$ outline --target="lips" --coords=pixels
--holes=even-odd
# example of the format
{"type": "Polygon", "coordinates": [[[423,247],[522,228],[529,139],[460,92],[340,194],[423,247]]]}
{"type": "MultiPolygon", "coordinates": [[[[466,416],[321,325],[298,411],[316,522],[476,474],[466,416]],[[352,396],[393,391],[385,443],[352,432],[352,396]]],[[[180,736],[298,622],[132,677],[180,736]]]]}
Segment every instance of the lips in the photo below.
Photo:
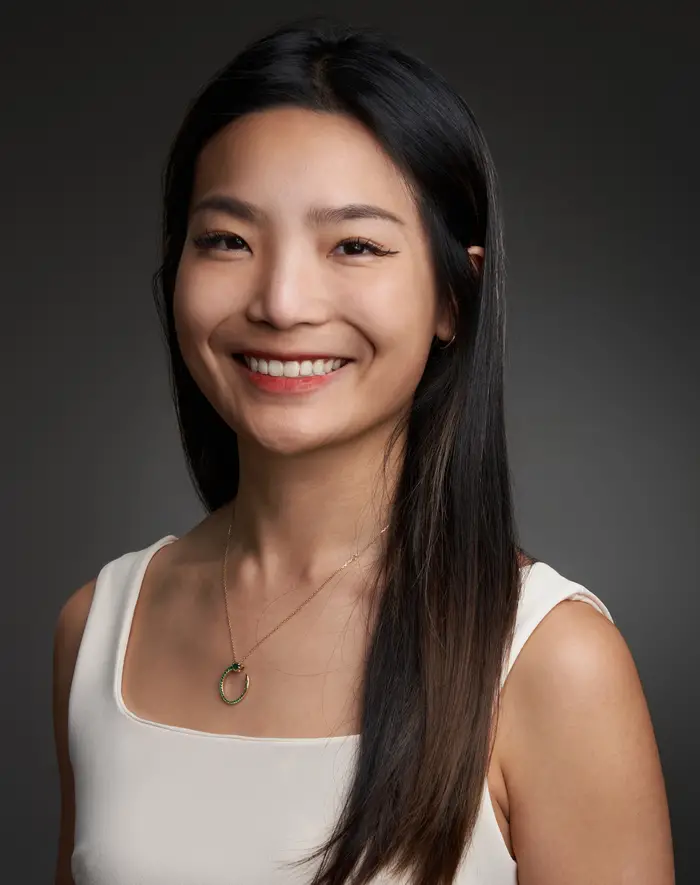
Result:
{"type": "Polygon", "coordinates": [[[295,361],[273,359],[267,360],[263,357],[258,358],[247,354],[234,355],[234,361],[246,380],[260,390],[273,394],[298,394],[309,393],[323,387],[337,377],[349,362],[338,358],[295,361]]]}
{"type": "Polygon", "coordinates": [[[348,361],[338,358],[320,359],[306,359],[299,361],[258,358],[245,354],[237,361],[243,363],[250,372],[270,376],[292,378],[328,375],[341,369],[348,361]]]}

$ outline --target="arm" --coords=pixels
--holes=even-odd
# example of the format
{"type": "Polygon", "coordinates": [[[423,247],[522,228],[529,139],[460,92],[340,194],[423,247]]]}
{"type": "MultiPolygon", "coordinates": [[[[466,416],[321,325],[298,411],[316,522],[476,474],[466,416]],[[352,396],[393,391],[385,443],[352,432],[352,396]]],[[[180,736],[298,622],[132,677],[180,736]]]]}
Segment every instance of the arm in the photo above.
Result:
{"type": "Polygon", "coordinates": [[[53,668],[53,726],[61,795],[60,808],[60,825],[55,885],[74,885],[71,870],[75,820],[75,804],[73,774],[68,752],[68,703],[75,664],[94,590],[95,581],[91,581],[72,594],[61,610],[54,631],[53,668]]]}
{"type": "Polygon", "coordinates": [[[518,656],[504,687],[501,711],[501,764],[507,788],[510,833],[521,885],[674,885],[672,842],[665,787],[651,720],[637,671],[627,645],[616,627],[586,602],[567,600],[556,606],[538,626],[518,656]]]}

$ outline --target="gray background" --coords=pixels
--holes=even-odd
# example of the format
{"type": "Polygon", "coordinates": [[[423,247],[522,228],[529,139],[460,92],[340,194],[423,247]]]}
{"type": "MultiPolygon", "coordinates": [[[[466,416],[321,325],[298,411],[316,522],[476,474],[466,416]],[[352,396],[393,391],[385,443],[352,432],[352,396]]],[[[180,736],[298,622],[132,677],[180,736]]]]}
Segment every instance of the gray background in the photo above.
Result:
{"type": "MultiPolygon", "coordinates": [[[[507,410],[518,519],[525,547],[604,599],[633,651],[650,704],[669,792],[679,882],[690,883],[698,776],[698,453],[698,165],[697,14],[679,4],[513,3],[461,3],[457,14],[444,2],[406,4],[324,3],[321,10],[391,29],[406,45],[444,72],[466,96],[487,136],[502,180],[509,256],[507,410]]],[[[168,391],[165,359],[149,288],[157,257],[160,165],[187,103],[202,82],[253,36],[285,15],[319,10],[313,3],[235,4],[76,6],[6,6],[0,24],[3,207],[0,288],[2,299],[2,553],[5,573],[0,651],[3,693],[0,840],[3,872],[14,882],[47,883],[53,875],[59,797],[51,725],[51,636],[61,603],[109,559],[188,529],[202,514],[187,478],[168,391]]]]}

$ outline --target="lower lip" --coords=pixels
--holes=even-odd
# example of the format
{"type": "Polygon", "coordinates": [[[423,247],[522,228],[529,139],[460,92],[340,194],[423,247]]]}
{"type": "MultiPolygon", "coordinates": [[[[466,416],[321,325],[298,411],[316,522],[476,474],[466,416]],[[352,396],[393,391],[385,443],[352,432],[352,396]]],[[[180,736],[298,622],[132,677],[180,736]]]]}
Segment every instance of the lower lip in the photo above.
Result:
{"type": "Polygon", "coordinates": [[[348,363],[333,372],[323,375],[299,376],[295,377],[275,376],[254,372],[234,358],[234,362],[250,382],[260,389],[268,392],[286,394],[304,393],[313,391],[328,383],[347,367],[348,363]]]}

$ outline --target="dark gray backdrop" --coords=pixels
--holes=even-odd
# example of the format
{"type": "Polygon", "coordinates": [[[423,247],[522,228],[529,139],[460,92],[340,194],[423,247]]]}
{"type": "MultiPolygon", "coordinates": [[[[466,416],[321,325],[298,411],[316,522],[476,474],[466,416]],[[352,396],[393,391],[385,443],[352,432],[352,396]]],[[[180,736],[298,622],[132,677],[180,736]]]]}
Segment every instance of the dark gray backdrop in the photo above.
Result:
{"type": "MultiPolygon", "coordinates": [[[[698,238],[697,42],[700,22],[688,3],[641,4],[460,2],[457,14],[448,3],[323,3],[323,11],[387,28],[453,80],[472,106],[489,140],[501,177],[509,254],[507,408],[518,517],[526,548],[605,599],[634,654],[652,711],[670,797],[679,882],[690,883],[698,776],[698,454],[698,238]]],[[[2,625],[2,868],[12,882],[47,883],[53,875],[59,796],[51,727],[51,652],[53,626],[63,601],[109,559],[190,527],[202,514],[186,475],[167,387],[166,365],[148,286],[157,261],[159,173],[171,137],[195,89],[250,38],[285,15],[319,11],[312,2],[231,4],[54,5],[6,6],[0,26],[2,78],[2,418],[4,599],[2,625]]]]}

